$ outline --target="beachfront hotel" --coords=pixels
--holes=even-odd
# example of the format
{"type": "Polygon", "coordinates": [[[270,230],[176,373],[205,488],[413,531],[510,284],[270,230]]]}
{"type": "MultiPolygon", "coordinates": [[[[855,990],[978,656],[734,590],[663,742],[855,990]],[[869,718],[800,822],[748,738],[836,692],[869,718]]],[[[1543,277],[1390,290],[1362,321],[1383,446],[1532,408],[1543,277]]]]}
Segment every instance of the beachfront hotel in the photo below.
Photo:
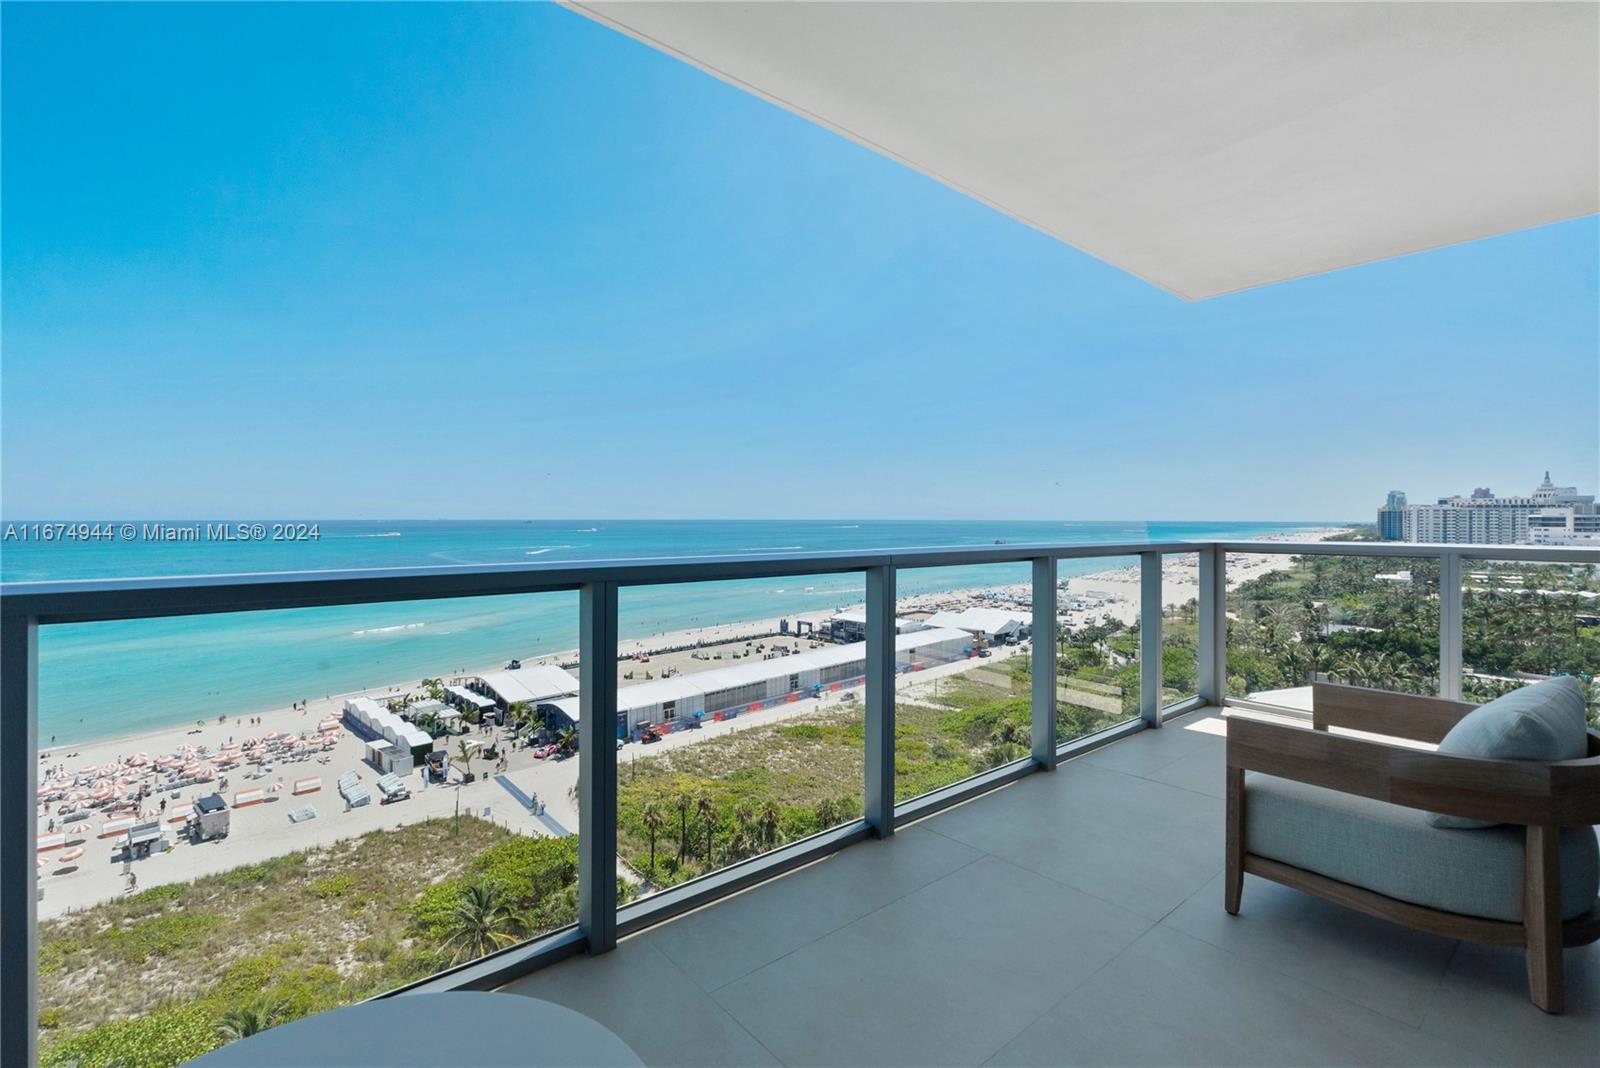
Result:
{"type": "MultiPolygon", "coordinates": [[[[1600,1041],[1600,546],[1587,541],[1594,501],[1547,478],[1529,498],[1469,497],[1416,506],[1392,491],[1373,541],[1366,522],[1066,539],[1055,522],[907,547],[892,539],[789,548],[674,521],[668,553],[555,556],[555,537],[494,529],[517,556],[479,565],[433,523],[328,523],[343,553],[329,569],[7,583],[0,605],[0,1065],[877,1065],[1594,1064],[1600,1041]],[[438,548],[425,565],[377,567],[377,547],[412,538],[438,548]],[[70,701],[129,725],[109,737],[58,713],[70,701]],[[482,655],[471,634],[503,635],[514,658],[482,655]]],[[[581,4],[558,13],[649,58],[652,74],[694,70],[950,188],[968,209],[1011,219],[1220,319],[1282,289],[1600,212],[1600,7],[1594,4],[581,4]]],[[[1198,410],[1188,425],[1130,419],[1126,434],[1166,442],[1161,464],[1190,471],[1189,436],[1225,436],[1245,480],[1265,452],[1338,450],[1324,428],[1360,415],[1264,378],[1248,382],[1250,403],[1294,408],[1308,440],[1267,439],[1241,411],[1198,410]]],[[[996,457],[1059,497],[1034,461],[1073,448],[1079,411],[1007,429],[1021,447],[996,457]]],[[[612,395],[574,392],[572,436],[610,434],[612,395]]],[[[833,483],[926,475],[897,454],[882,466],[828,469],[833,483]]],[[[1185,377],[1233,374],[1218,353],[1135,389],[1184,391],[1185,377]]],[[[332,245],[371,237],[338,203],[315,221],[332,245]]],[[[895,376],[861,377],[868,413],[897,402],[895,376]]],[[[1070,348],[1060,374],[1118,356],[1113,346],[1070,348]]],[[[1004,361],[983,347],[941,389],[1004,361]]],[[[437,280],[458,312],[473,301],[443,270],[437,280]]],[[[917,489],[939,503],[958,490],[936,477],[917,489]]],[[[569,521],[559,542],[614,532],[569,521]]],[[[309,117],[280,148],[324,136],[309,117]]],[[[611,136],[569,123],[575,142],[611,136]]]]}
{"type": "Polygon", "coordinates": [[[1378,529],[1381,540],[1426,543],[1498,544],[1580,544],[1600,542],[1600,509],[1593,494],[1580,494],[1576,486],[1555,486],[1547,470],[1541,483],[1527,496],[1496,496],[1488,487],[1475,488],[1469,496],[1440,497],[1435,504],[1408,505],[1405,493],[1391,490],[1384,506],[1378,510],[1378,529]]]}

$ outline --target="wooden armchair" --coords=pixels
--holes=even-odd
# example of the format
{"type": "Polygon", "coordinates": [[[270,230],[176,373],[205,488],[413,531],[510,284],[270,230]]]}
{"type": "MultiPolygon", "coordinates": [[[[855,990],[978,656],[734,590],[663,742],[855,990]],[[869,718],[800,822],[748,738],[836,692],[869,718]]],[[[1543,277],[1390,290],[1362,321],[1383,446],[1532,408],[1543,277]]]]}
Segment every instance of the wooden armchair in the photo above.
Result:
{"type": "MultiPolygon", "coordinates": [[[[1586,900],[1595,890],[1579,888],[1578,908],[1572,905],[1573,889],[1563,886],[1562,852],[1581,845],[1585,864],[1591,865],[1595,847],[1578,837],[1600,821],[1600,732],[1590,729],[1585,758],[1554,762],[1489,759],[1442,754],[1389,741],[1328,732],[1331,726],[1435,744],[1475,705],[1326,683],[1313,686],[1313,730],[1239,716],[1229,717],[1226,750],[1226,911],[1237,915],[1246,872],[1387,920],[1448,937],[1525,948],[1531,1000],[1547,1013],[1563,1012],[1562,948],[1600,941],[1600,901],[1586,900]],[[1252,792],[1267,824],[1268,818],[1269,789],[1298,791],[1300,805],[1322,798],[1360,835],[1363,812],[1389,820],[1400,832],[1438,852],[1494,845],[1504,853],[1513,829],[1451,830],[1428,826],[1414,809],[1525,827],[1520,888],[1499,886],[1500,900],[1512,903],[1497,916],[1450,911],[1394,896],[1309,869],[1315,864],[1315,845],[1275,849],[1279,858],[1252,852],[1252,841],[1268,833],[1251,825],[1252,792]],[[1448,836],[1495,835],[1496,839],[1430,838],[1428,834],[1448,836]],[[1286,784],[1246,776],[1246,771],[1293,782],[1286,784]],[[1338,797],[1295,786],[1294,782],[1337,792],[1338,797]],[[1294,853],[1302,864],[1285,863],[1284,853],[1294,853]]],[[[1382,872],[1407,866],[1414,849],[1401,849],[1397,859],[1377,862],[1364,870],[1382,872]]],[[[1438,866],[1418,862],[1417,883],[1437,873],[1438,866]]]]}

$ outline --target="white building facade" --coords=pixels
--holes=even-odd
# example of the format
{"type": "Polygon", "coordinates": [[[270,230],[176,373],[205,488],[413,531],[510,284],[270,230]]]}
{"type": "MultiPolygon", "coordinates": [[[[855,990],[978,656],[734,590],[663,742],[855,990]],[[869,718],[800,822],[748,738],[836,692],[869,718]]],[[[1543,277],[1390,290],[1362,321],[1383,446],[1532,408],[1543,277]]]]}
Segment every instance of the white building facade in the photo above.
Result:
{"type": "Polygon", "coordinates": [[[1496,497],[1487,489],[1475,489],[1471,496],[1442,497],[1435,504],[1395,505],[1396,493],[1390,493],[1390,501],[1380,512],[1380,535],[1383,539],[1419,543],[1490,544],[1561,544],[1586,541],[1589,536],[1600,533],[1600,519],[1593,495],[1580,495],[1575,487],[1554,486],[1547,471],[1543,481],[1529,496],[1496,497]]]}

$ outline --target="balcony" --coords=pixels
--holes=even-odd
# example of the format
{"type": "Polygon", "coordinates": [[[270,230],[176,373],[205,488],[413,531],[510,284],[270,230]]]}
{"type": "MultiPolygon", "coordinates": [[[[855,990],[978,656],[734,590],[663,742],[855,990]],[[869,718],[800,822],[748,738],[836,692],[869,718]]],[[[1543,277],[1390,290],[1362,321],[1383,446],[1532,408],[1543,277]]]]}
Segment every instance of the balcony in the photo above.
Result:
{"type": "MultiPolygon", "coordinates": [[[[377,996],[501,989],[568,1005],[616,1032],[649,1063],[932,1063],[1181,1062],[1457,1063],[1464,1059],[1578,1061],[1600,1014],[1600,957],[1594,945],[1566,952],[1567,1015],[1549,1017],[1530,1004],[1522,952],[1413,932],[1250,877],[1238,917],[1222,910],[1225,709],[1307,727],[1298,689],[1259,691],[1249,681],[1284,621],[1259,600],[1279,584],[1305,593],[1297,650],[1282,650],[1280,683],[1374,670],[1363,658],[1317,659],[1338,642],[1362,642],[1363,628],[1341,631],[1316,608],[1319,589],[1369,599],[1413,630],[1420,667],[1362,681],[1456,698],[1491,677],[1476,669],[1525,607],[1499,595],[1501,566],[1550,582],[1590,583],[1600,552],[1568,548],[1264,542],[1142,542],[918,550],[17,586],[4,589],[4,718],[11,734],[0,784],[7,824],[30,828],[2,842],[7,1042],[31,1060],[38,1003],[36,713],[39,631],[64,624],[461,598],[578,594],[578,721],[583,744],[567,775],[572,816],[513,828],[507,842],[537,840],[572,849],[574,908],[511,946],[495,937],[419,980],[395,973],[377,996]],[[763,840],[739,839],[714,807],[689,808],[676,865],[645,860],[637,831],[640,773],[604,743],[634,708],[619,685],[621,606],[651,590],[779,576],[827,576],[862,583],[865,645],[821,656],[841,678],[816,706],[847,742],[842,765],[857,785],[825,815],[780,824],[763,840]],[[1030,634],[991,660],[977,641],[957,660],[932,666],[917,661],[918,632],[948,643],[939,627],[899,634],[907,591],[924,570],[968,567],[1011,580],[1030,634]],[[1085,626],[1083,601],[1059,572],[1075,560],[1127,565],[1138,627],[1085,626]],[[947,724],[1009,708],[1022,715],[981,750],[965,750],[947,724]],[[1122,661],[1117,672],[1075,666],[1091,646],[1122,661]],[[979,770],[943,758],[918,766],[918,751],[971,751],[979,770]],[[1175,609],[1163,585],[1177,577],[1196,599],[1175,609]],[[1395,571],[1398,550],[1413,570],[1395,571]]],[[[716,732],[644,753],[729,753],[716,732]]],[[[824,735],[779,698],[754,712],[807,726],[792,738],[824,735]]],[[[1521,628],[1516,642],[1545,650],[1545,630],[1521,628]]]]}
{"type": "Polygon", "coordinates": [[[613,1029],[650,1064],[1050,1065],[1055,1064],[1591,1064],[1600,1027],[1600,945],[1567,951],[1568,1015],[1547,1017],[1528,1003],[1521,952],[1413,932],[1248,876],[1240,915],[1226,915],[1222,897],[1223,718],[1208,709],[1183,716],[982,796],[623,941],[611,954],[562,962],[502,988],[573,1007],[613,1029]]]}

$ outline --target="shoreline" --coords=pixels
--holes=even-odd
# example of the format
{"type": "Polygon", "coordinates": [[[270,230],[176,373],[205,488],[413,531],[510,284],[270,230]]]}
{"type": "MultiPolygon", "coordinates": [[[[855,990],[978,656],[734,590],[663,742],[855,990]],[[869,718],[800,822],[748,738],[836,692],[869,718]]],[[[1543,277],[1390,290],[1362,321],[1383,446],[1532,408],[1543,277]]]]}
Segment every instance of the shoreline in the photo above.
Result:
{"type": "MultiPolygon", "coordinates": [[[[161,748],[157,740],[175,736],[175,744],[230,730],[249,729],[248,721],[259,719],[261,729],[284,730],[301,720],[312,721],[330,713],[339,714],[348,698],[367,697],[382,701],[419,690],[422,678],[377,684],[306,700],[304,709],[277,705],[227,712],[225,721],[210,718],[180,723],[59,743],[39,742],[39,759],[94,761],[83,753],[119,747],[133,750],[161,748]]],[[[764,637],[778,633],[779,621],[819,623],[841,610],[862,607],[857,603],[817,610],[664,632],[618,642],[619,663],[641,652],[652,656],[669,648],[716,644],[746,637],[764,637]]],[[[1128,623],[1127,610],[1138,616],[1138,568],[1124,566],[1062,578],[1063,598],[1093,598],[1103,602],[1088,611],[1102,610],[1128,623]]],[[[1025,600],[1031,595],[1024,583],[992,587],[965,587],[899,597],[900,611],[925,612],[965,602],[977,603],[999,597],[1025,600]]],[[[1168,578],[1186,565],[1164,564],[1163,607],[1186,603],[1191,585],[1197,594],[1198,585],[1168,578]]],[[[1253,537],[1246,540],[1270,543],[1294,540],[1322,541],[1353,528],[1331,527],[1253,537]]],[[[1267,566],[1290,558],[1273,554],[1234,554],[1245,557],[1243,581],[1280,568],[1267,566]]],[[[518,658],[525,664],[565,664],[577,662],[579,650],[572,648],[518,658]]],[[[504,662],[431,676],[450,680],[503,670],[504,662]]],[[[1230,578],[1229,589],[1238,584],[1230,578]]]]}

